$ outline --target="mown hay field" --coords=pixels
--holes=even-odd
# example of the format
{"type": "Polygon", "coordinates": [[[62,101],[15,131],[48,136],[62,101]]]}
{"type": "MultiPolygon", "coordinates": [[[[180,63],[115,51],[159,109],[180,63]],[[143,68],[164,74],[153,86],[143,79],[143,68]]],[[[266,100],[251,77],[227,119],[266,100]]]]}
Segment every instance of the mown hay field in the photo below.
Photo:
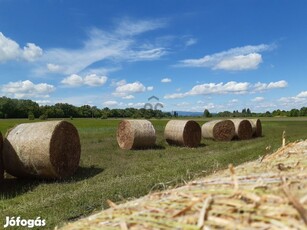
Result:
{"type": "MultiPolygon", "coordinates": [[[[168,120],[151,120],[156,130],[157,136],[157,145],[155,149],[139,150],[123,150],[119,148],[116,139],[117,126],[120,120],[114,119],[103,120],[97,119],[80,119],[68,120],[76,126],[79,132],[82,150],[80,167],[75,175],[62,181],[50,180],[19,180],[12,178],[6,179],[0,188],[0,227],[4,224],[6,216],[19,216],[25,219],[35,219],[39,217],[46,220],[46,228],[51,229],[56,226],[60,226],[65,222],[75,220],[106,208],[108,208],[107,199],[119,203],[139,197],[153,191],[161,190],[181,185],[190,180],[208,175],[218,170],[227,168],[230,163],[236,165],[256,159],[279,148],[282,142],[282,131],[286,131],[287,142],[307,138],[307,118],[292,119],[274,118],[274,119],[262,119],[263,137],[243,141],[221,142],[202,139],[201,144],[198,148],[193,148],[170,146],[164,140],[164,128],[168,120]]],[[[28,120],[0,120],[0,130],[4,135],[7,130],[17,124],[28,122],[28,120]]],[[[198,118],[197,122],[201,125],[206,121],[198,118]]]]}

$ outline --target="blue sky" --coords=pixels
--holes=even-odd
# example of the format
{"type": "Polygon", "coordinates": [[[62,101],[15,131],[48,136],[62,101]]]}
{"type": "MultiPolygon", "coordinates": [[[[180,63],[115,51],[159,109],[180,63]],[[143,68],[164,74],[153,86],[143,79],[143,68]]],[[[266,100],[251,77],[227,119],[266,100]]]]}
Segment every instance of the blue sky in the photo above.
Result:
{"type": "Polygon", "coordinates": [[[30,99],[42,104],[69,103],[77,106],[88,104],[100,108],[107,107],[112,108],[143,107],[149,97],[153,95],[157,96],[163,104],[165,111],[203,111],[207,108],[211,112],[241,110],[248,107],[255,112],[272,111],[276,109],[289,109],[307,106],[307,85],[306,81],[307,69],[307,2],[303,0],[292,1],[280,0],[210,0],[158,0],[154,1],[134,0],[89,0],[85,1],[77,0],[0,0],[0,96],[22,99],[30,99]]]}

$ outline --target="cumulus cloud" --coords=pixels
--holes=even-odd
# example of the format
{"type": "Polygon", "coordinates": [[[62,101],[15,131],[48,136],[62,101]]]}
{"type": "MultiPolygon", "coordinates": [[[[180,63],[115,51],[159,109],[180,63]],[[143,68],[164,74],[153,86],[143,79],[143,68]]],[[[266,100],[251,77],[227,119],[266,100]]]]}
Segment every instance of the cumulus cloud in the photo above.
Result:
{"type": "Polygon", "coordinates": [[[246,82],[239,82],[231,81],[226,83],[220,82],[222,83],[208,83],[195,85],[192,89],[184,93],[180,93],[168,94],[163,97],[166,99],[176,99],[194,95],[199,95],[222,94],[244,94],[253,92],[257,92],[267,90],[279,88],[283,88],[287,86],[287,82],[283,80],[277,82],[263,83],[259,82],[255,84],[250,83],[246,82]]]}
{"type": "Polygon", "coordinates": [[[307,91],[303,91],[301,92],[295,96],[289,97],[283,97],[278,100],[281,104],[287,108],[292,109],[293,107],[297,107],[297,108],[302,106],[306,106],[307,102],[307,91]]]}
{"type": "Polygon", "coordinates": [[[35,60],[43,55],[43,50],[38,46],[37,46],[33,43],[26,43],[28,44],[24,47],[23,52],[23,58],[28,61],[35,61],[35,60]]]}
{"type": "Polygon", "coordinates": [[[38,46],[37,46],[33,43],[27,43],[25,47],[21,49],[18,43],[11,39],[6,37],[3,33],[0,32],[0,62],[3,62],[15,60],[19,60],[34,61],[38,58],[43,55],[43,50],[38,46]]]}
{"type": "Polygon", "coordinates": [[[229,50],[216,53],[209,55],[205,55],[204,57],[197,59],[188,59],[182,60],[175,66],[182,67],[205,67],[210,68],[214,70],[218,69],[223,70],[228,70],[235,71],[246,70],[257,69],[259,65],[262,61],[262,55],[259,53],[266,51],[274,49],[276,47],[273,45],[262,44],[255,46],[246,46],[229,49],[229,50]]]}
{"type": "Polygon", "coordinates": [[[28,80],[24,80],[26,81],[9,82],[9,83],[2,86],[1,89],[2,93],[10,97],[19,98],[34,98],[49,97],[49,94],[55,90],[55,86],[45,83],[43,83],[35,84],[28,80]]]}
{"type": "Polygon", "coordinates": [[[20,48],[18,44],[14,41],[9,38],[5,37],[0,31],[0,62],[4,62],[9,60],[13,60],[17,58],[18,58],[20,52],[20,48]]]}
{"type": "Polygon", "coordinates": [[[168,83],[172,82],[172,79],[168,78],[164,78],[160,81],[163,83],[168,83]]]}
{"type": "Polygon", "coordinates": [[[134,98],[133,94],[140,93],[148,91],[151,91],[155,88],[152,86],[144,86],[141,82],[137,81],[136,82],[128,83],[124,80],[119,80],[121,81],[113,81],[110,85],[116,88],[112,94],[117,97],[121,97],[123,99],[132,99],[134,98]]]}
{"type": "Polygon", "coordinates": [[[283,88],[287,87],[288,83],[284,80],[279,80],[281,81],[267,83],[263,83],[259,82],[254,85],[255,91],[263,91],[271,89],[282,88],[283,88]]]}
{"type": "Polygon", "coordinates": [[[145,92],[146,91],[146,87],[141,83],[137,81],[138,82],[128,83],[127,83],[117,86],[113,95],[121,97],[125,97],[132,94],[137,93],[145,92]]]}
{"type": "Polygon", "coordinates": [[[105,76],[99,76],[95,74],[91,74],[87,75],[84,77],[82,77],[76,74],[73,74],[63,79],[61,82],[63,85],[71,87],[76,87],[84,85],[95,87],[104,85],[106,82],[108,78],[105,76]]]}
{"type": "Polygon", "coordinates": [[[257,69],[258,65],[262,62],[262,57],[260,54],[256,53],[250,53],[252,54],[243,55],[239,55],[231,57],[226,58],[222,60],[213,67],[213,69],[230,70],[242,70],[257,69]]]}
{"type": "Polygon", "coordinates": [[[303,91],[301,92],[296,96],[299,98],[307,98],[307,91],[303,91]]]}
{"type": "Polygon", "coordinates": [[[107,80],[107,77],[105,76],[98,76],[95,74],[91,74],[86,76],[85,77],[83,80],[85,85],[92,86],[101,86],[105,84],[107,80]]]}

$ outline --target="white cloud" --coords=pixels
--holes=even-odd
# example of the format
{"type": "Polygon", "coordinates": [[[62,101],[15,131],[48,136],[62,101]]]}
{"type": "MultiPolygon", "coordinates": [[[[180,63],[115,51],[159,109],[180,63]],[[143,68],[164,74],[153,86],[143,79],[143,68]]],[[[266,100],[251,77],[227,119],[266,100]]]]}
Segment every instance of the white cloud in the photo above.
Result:
{"type": "Polygon", "coordinates": [[[139,93],[144,92],[146,91],[146,87],[141,83],[137,81],[137,82],[132,83],[128,83],[117,86],[113,95],[121,97],[125,97],[134,93],[139,93]]]}
{"type": "Polygon", "coordinates": [[[289,109],[295,108],[295,107],[297,108],[305,106],[306,108],[307,102],[307,91],[303,91],[298,94],[298,95],[291,97],[283,97],[278,100],[282,105],[289,109]]]}
{"type": "Polygon", "coordinates": [[[105,84],[108,78],[105,76],[98,76],[95,74],[92,74],[85,76],[84,80],[84,84],[86,85],[93,86],[101,86],[105,84]]]}
{"type": "Polygon", "coordinates": [[[155,88],[153,86],[149,86],[145,89],[147,89],[147,91],[151,91],[155,88]]]}
{"type": "Polygon", "coordinates": [[[4,36],[4,34],[0,32],[0,62],[23,59],[24,60],[29,61],[33,61],[35,60],[43,54],[43,50],[39,47],[37,46],[33,43],[27,43],[25,47],[21,49],[18,43],[11,39],[4,36]]]}
{"type": "Polygon", "coordinates": [[[50,63],[46,63],[48,64],[46,65],[48,70],[51,72],[58,72],[62,71],[62,70],[61,66],[54,64],[50,63]]]}
{"type": "MultiPolygon", "coordinates": [[[[94,63],[105,60],[110,60],[116,64],[119,61],[125,61],[129,62],[134,61],[142,61],[158,59],[167,54],[166,49],[162,47],[152,44],[149,46],[145,47],[137,36],[148,31],[158,29],[164,27],[166,24],[157,20],[146,20],[134,21],[125,19],[121,21],[113,30],[108,31],[95,28],[89,32],[88,39],[84,41],[84,45],[78,49],[53,48],[45,51],[42,60],[45,64],[43,68],[37,69],[37,74],[44,74],[54,70],[54,68],[48,68],[47,63],[51,63],[56,66],[60,66],[63,74],[72,75],[70,74],[78,73],[84,70],[94,63]]],[[[146,43],[150,43],[150,41],[146,41],[146,43]]]]}
{"type": "Polygon", "coordinates": [[[127,100],[136,98],[132,95],[128,95],[121,98],[123,99],[127,99],[127,100]]]}
{"type": "Polygon", "coordinates": [[[10,97],[19,98],[29,98],[33,97],[36,98],[45,97],[49,97],[49,94],[55,90],[55,86],[44,83],[35,84],[28,80],[24,80],[26,81],[10,82],[2,86],[1,89],[2,93],[10,97]]]}
{"type": "Polygon", "coordinates": [[[275,45],[270,45],[263,44],[255,46],[246,46],[229,49],[229,50],[217,53],[211,55],[207,55],[202,58],[196,59],[189,59],[181,60],[177,66],[182,67],[205,67],[213,69],[232,70],[245,70],[256,69],[262,61],[262,57],[260,53],[261,52],[267,51],[275,48],[275,45]]]}
{"type": "Polygon", "coordinates": [[[160,81],[163,83],[168,83],[172,82],[172,79],[168,78],[164,78],[160,81]]]}
{"type": "Polygon", "coordinates": [[[258,65],[262,62],[262,57],[260,54],[256,53],[250,53],[252,54],[234,56],[232,57],[226,58],[218,63],[213,67],[213,69],[232,70],[242,70],[257,69],[258,65]]]}
{"type": "Polygon", "coordinates": [[[299,98],[307,98],[307,91],[303,91],[301,92],[296,96],[299,98]]]}
{"type": "Polygon", "coordinates": [[[180,93],[168,94],[163,97],[166,99],[176,99],[194,95],[199,95],[222,94],[243,94],[250,93],[279,88],[283,88],[287,86],[287,82],[283,80],[277,82],[263,83],[259,82],[255,84],[253,84],[246,82],[239,82],[231,81],[226,83],[220,82],[222,83],[208,83],[195,85],[192,89],[184,93],[180,93]]]}
{"type": "Polygon", "coordinates": [[[35,61],[35,60],[43,55],[43,50],[39,47],[37,46],[33,43],[26,43],[28,44],[24,47],[23,52],[23,56],[25,60],[30,61],[35,61]]]}
{"type": "Polygon", "coordinates": [[[119,103],[116,101],[110,100],[112,101],[107,101],[103,102],[103,105],[106,106],[113,107],[118,105],[119,103]]]}
{"type": "Polygon", "coordinates": [[[233,99],[228,102],[232,103],[236,103],[240,101],[237,99],[233,99]]]}
{"type": "Polygon", "coordinates": [[[14,41],[9,38],[5,37],[0,31],[0,62],[4,62],[9,60],[13,60],[17,58],[18,58],[20,52],[20,48],[18,44],[14,41]]]}
{"type": "Polygon", "coordinates": [[[264,101],[264,97],[256,97],[251,100],[251,101],[255,102],[259,102],[264,101]]]}
{"type": "Polygon", "coordinates": [[[70,87],[76,87],[84,85],[92,86],[93,87],[97,86],[101,86],[105,84],[108,78],[105,76],[99,76],[95,74],[90,74],[85,76],[84,78],[76,74],[73,74],[63,79],[61,82],[63,84],[70,87]]]}
{"type": "Polygon", "coordinates": [[[190,46],[196,44],[197,43],[197,39],[193,38],[189,38],[186,42],[185,44],[186,46],[190,46]]]}
{"type": "Polygon", "coordinates": [[[267,83],[263,83],[259,82],[254,85],[254,90],[257,91],[262,91],[266,90],[279,88],[283,88],[287,87],[288,83],[284,80],[282,80],[280,81],[267,83]]]}
{"type": "Polygon", "coordinates": [[[82,77],[76,74],[73,74],[65,78],[61,81],[62,84],[73,87],[81,86],[83,84],[83,80],[82,77]]]}
{"type": "Polygon", "coordinates": [[[120,22],[116,30],[115,31],[118,35],[123,36],[134,36],[146,32],[154,30],[165,27],[166,26],[166,22],[162,20],[145,20],[133,21],[129,19],[126,18],[120,22]]]}

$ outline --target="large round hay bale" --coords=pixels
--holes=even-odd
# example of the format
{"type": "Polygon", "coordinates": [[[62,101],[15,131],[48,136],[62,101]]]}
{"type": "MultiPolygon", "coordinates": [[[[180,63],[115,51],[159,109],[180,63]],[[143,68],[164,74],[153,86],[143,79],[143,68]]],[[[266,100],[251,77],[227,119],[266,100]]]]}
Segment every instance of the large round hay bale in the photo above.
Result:
{"type": "Polygon", "coordinates": [[[164,136],[169,145],[174,145],[190,147],[196,147],[200,144],[201,138],[201,130],[200,125],[196,122],[192,120],[170,120],[165,127],[164,136]]]}
{"type": "Polygon", "coordinates": [[[2,156],[3,142],[3,137],[1,131],[0,134],[0,181],[3,180],[4,176],[4,169],[2,156]]]}
{"type": "Polygon", "coordinates": [[[70,123],[65,121],[48,121],[46,122],[28,123],[18,125],[9,131],[4,140],[3,151],[4,169],[10,174],[17,177],[27,177],[50,178],[54,179],[67,177],[72,175],[77,169],[79,165],[81,150],[80,141],[77,129],[70,123]]]}
{"type": "Polygon", "coordinates": [[[253,135],[255,137],[261,137],[262,135],[262,125],[260,119],[249,119],[250,124],[251,123],[253,135]]]}
{"type": "Polygon", "coordinates": [[[203,138],[212,139],[219,141],[229,141],[233,139],[235,135],[235,128],[234,123],[230,120],[213,120],[208,122],[207,122],[202,125],[202,134],[203,138]]]}
{"type": "Polygon", "coordinates": [[[244,140],[251,139],[253,134],[252,129],[252,127],[249,121],[245,119],[232,119],[231,121],[234,123],[235,127],[235,137],[240,140],[244,140]]]}
{"type": "Polygon", "coordinates": [[[125,149],[140,149],[151,148],[155,146],[156,138],[155,130],[151,122],[147,120],[123,120],[119,123],[117,131],[117,141],[120,148],[125,149]]]}

